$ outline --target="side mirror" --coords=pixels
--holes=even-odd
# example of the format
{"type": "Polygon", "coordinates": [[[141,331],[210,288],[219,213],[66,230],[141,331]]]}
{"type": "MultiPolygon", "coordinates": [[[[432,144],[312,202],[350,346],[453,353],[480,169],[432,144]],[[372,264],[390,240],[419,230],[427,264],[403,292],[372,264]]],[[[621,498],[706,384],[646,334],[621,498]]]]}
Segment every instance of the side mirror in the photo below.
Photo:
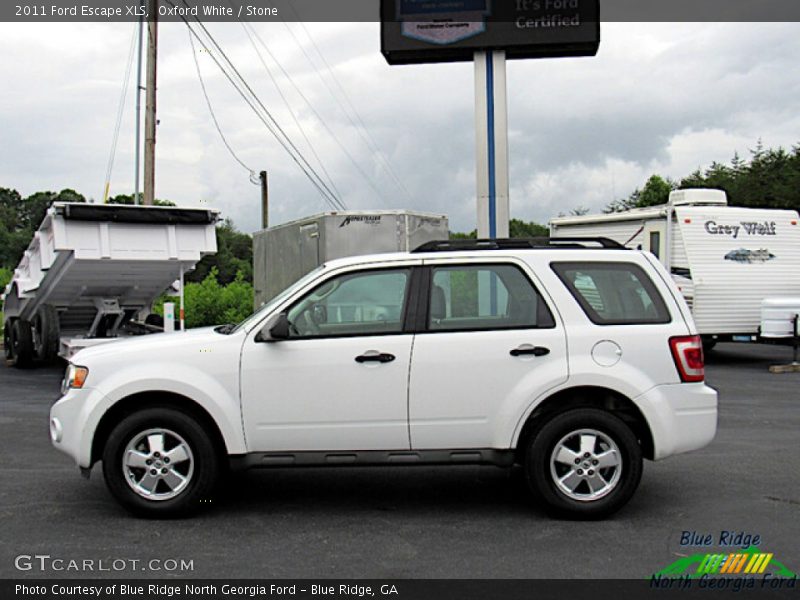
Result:
{"type": "Polygon", "coordinates": [[[262,329],[258,333],[255,337],[255,341],[261,343],[288,339],[290,335],[290,328],[288,319],[286,313],[281,313],[270,318],[262,329]]]}

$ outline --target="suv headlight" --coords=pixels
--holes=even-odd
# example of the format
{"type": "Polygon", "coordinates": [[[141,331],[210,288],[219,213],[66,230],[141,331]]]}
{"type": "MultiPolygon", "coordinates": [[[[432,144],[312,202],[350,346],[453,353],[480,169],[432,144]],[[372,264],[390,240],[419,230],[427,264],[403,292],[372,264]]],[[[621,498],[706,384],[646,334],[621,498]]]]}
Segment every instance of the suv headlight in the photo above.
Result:
{"type": "Polygon", "coordinates": [[[83,387],[88,376],[89,368],[74,365],[70,363],[67,368],[64,379],[62,382],[62,394],[64,394],[70,389],[80,389],[83,387]]]}

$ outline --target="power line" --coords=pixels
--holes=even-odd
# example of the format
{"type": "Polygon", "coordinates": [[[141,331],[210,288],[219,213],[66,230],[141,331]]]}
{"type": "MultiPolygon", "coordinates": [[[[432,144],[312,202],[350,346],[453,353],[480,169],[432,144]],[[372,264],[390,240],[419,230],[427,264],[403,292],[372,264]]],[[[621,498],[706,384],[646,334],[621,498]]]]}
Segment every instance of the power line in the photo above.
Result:
{"type": "Polygon", "coordinates": [[[238,157],[226,138],[221,128],[217,119],[208,95],[197,57],[196,49],[191,31],[187,31],[191,47],[193,59],[198,77],[204,97],[214,124],[225,146],[231,155],[243,168],[249,172],[251,183],[258,185],[257,176],[254,170],[249,167],[238,157]]]}
{"type": "MultiPolygon", "coordinates": [[[[346,208],[341,201],[329,188],[283,130],[227,56],[218,43],[199,19],[195,21],[200,28],[220,55],[219,59],[185,17],[181,15],[181,19],[195,38],[209,54],[231,84],[256,115],[298,166],[328,204],[338,211],[346,208]]],[[[172,0],[166,0],[171,6],[176,7],[172,0]]],[[[189,7],[188,3],[184,0],[184,4],[189,7]]]]}
{"type": "Polygon", "coordinates": [[[114,132],[112,138],[112,143],[106,172],[105,183],[103,193],[103,204],[107,202],[109,194],[111,177],[115,158],[127,94],[129,87],[131,70],[132,68],[136,37],[138,27],[138,23],[132,36],[122,90],[120,97],[114,132]]]}
{"type": "MultiPolygon", "coordinates": [[[[345,102],[352,112],[361,128],[356,127],[356,131],[360,134],[362,138],[383,164],[389,174],[402,193],[406,195],[409,200],[412,196],[403,181],[398,175],[383,151],[379,147],[366,125],[363,119],[336,75],[334,70],[327,60],[303,21],[298,18],[298,22],[325,66],[327,71],[340,91],[345,102]]],[[[290,3],[289,7],[296,17],[298,16],[294,8],[290,3]]],[[[343,106],[343,112],[347,112],[343,106]]]]}
{"type": "Polygon", "coordinates": [[[369,186],[373,189],[379,197],[383,197],[381,190],[377,187],[344,144],[332,130],[325,120],[314,107],[310,101],[302,91],[291,76],[277,59],[255,29],[251,26],[251,30],[256,38],[278,67],[323,127],[361,175],[369,186]]]}
{"type": "Polygon", "coordinates": [[[344,99],[344,104],[339,98],[335,92],[328,84],[287,23],[283,21],[285,26],[325,86],[355,130],[382,165],[402,194],[410,199],[411,195],[402,180],[397,174],[388,159],[378,146],[358,111],[327,60],[304,23],[297,14],[293,6],[289,3],[289,8],[294,14],[303,31],[323,63],[330,77],[336,85],[344,99]]]}
{"type": "Polygon", "coordinates": [[[325,167],[323,162],[316,151],[305,130],[287,98],[283,93],[277,80],[273,75],[271,70],[264,59],[253,38],[253,34],[257,37],[269,54],[275,60],[272,54],[252,27],[248,30],[248,24],[240,20],[242,26],[261,63],[277,90],[286,107],[320,167],[327,178],[331,187],[339,196],[341,195],[331,176],[325,167]]]}
{"type": "MultiPolygon", "coordinates": [[[[284,25],[301,51],[308,61],[314,71],[328,91],[338,103],[339,102],[327,82],[322,76],[317,67],[291,29],[285,21],[283,21],[284,25]]],[[[382,192],[372,179],[361,167],[349,152],[340,143],[340,146],[349,158],[356,168],[376,194],[385,202],[382,192]]],[[[337,139],[334,134],[334,139],[337,139]]]]}
{"type": "MultiPolygon", "coordinates": [[[[316,185],[318,189],[324,189],[327,196],[332,200],[335,207],[339,210],[344,210],[345,206],[339,198],[328,186],[296,146],[241,74],[219,44],[200,20],[196,19],[197,23],[214,46],[224,59],[238,79],[258,105],[275,128],[266,126],[279,142],[306,174],[316,185]]],[[[187,2],[183,0],[184,5],[189,6],[187,2]]]]}

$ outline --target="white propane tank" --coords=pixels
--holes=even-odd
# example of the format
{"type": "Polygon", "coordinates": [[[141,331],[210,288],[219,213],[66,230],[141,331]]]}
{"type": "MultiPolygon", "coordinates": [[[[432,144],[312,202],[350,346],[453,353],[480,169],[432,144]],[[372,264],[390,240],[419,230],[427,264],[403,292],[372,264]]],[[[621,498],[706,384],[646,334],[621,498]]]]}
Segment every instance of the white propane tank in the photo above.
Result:
{"type": "Polygon", "coordinates": [[[761,336],[765,338],[790,338],[796,335],[800,335],[800,331],[794,331],[795,316],[800,314],[800,298],[796,297],[763,298],[761,305],[761,336]]]}

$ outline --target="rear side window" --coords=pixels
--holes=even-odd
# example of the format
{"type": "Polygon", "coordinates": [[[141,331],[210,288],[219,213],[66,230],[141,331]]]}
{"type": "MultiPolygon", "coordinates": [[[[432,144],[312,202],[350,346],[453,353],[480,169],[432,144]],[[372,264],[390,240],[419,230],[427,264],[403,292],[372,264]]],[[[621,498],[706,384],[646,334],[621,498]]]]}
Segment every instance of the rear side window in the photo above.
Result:
{"type": "Polygon", "coordinates": [[[477,265],[436,266],[432,268],[428,329],[432,331],[467,331],[509,329],[550,328],[556,326],[553,316],[537,291],[519,268],[511,265],[495,264],[477,265]]]}
{"type": "Polygon", "coordinates": [[[642,268],[632,263],[572,262],[551,262],[551,267],[576,299],[591,321],[600,325],[641,324],[669,323],[671,319],[668,309],[652,281],[642,268]]]}

